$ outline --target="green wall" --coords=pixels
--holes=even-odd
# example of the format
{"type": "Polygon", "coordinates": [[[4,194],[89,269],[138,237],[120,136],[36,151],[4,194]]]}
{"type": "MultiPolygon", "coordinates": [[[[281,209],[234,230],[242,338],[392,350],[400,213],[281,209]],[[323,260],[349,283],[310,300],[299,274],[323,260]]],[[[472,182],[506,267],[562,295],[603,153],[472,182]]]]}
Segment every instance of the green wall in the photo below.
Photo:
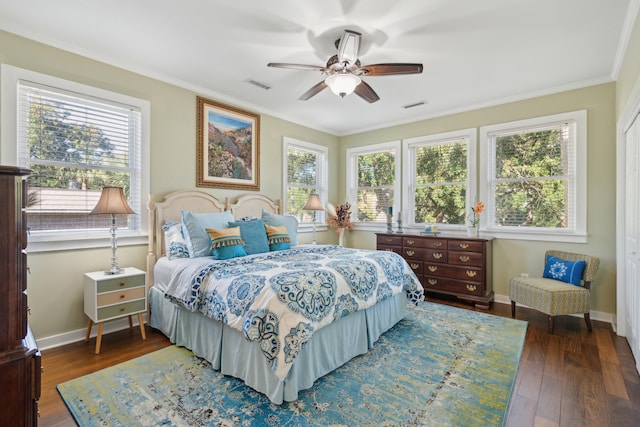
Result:
{"type": "MultiPolygon", "coordinates": [[[[601,270],[593,286],[593,310],[609,314],[615,313],[615,128],[616,114],[624,105],[637,82],[640,69],[640,58],[629,54],[640,50],[640,31],[636,23],[618,82],[571,91],[342,137],[327,134],[256,111],[261,114],[261,193],[273,198],[282,198],[282,137],[286,136],[328,146],[330,170],[329,200],[343,200],[345,196],[345,150],[351,147],[498,123],[563,112],[584,109],[588,110],[588,244],[548,244],[544,242],[499,239],[495,241],[494,258],[494,289],[499,296],[508,295],[507,283],[509,278],[522,272],[539,273],[542,268],[542,255],[548,246],[596,255],[602,258],[601,270]]],[[[0,31],[0,62],[149,100],[151,104],[151,192],[160,195],[179,189],[195,187],[195,99],[197,95],[216,99],[208,93],[197,93],[96,61],[0,31]]],[[[29,320],[37,338],[49,337],[85,329],[87,320],[83,312],[83,272],[103,269],[111,256],[109,248],[61,251],[29,254],[28,289],[31,312],[29,320]]],[[[118,247],[120,265],[131,265],[145,270],[146,245],[118,247]]],[[[372,248],[376,245],[373,233],[355,232],[346,236],[349,246],[372,248]]],[[[219,198],[233,197],[242,193],[229,190],[205,190],[219,198]]],[[[302,236],[302,242],[310,241],[311,235],[302,236]]],[[[325,235],[323,240],[336,239],[333,235],[325,235]]]]}

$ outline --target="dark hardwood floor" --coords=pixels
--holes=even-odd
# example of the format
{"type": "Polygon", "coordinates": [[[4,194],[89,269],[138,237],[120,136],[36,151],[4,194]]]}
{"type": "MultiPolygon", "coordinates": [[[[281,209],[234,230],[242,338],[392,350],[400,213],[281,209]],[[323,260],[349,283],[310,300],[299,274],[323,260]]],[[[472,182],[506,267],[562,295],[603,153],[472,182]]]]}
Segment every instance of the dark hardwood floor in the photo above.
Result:
{"type": "MultiPolygon", "coordinates": [[[[529,322],[524,349],[512,396],[506,423],[508,427],[539,426],[640,426],[640,380],[627,340],[614,334],[609,324],[593,321],[593,332],[588,332],[582,318],[565,316],[556,319],[554,335],[547,333],[547,317],[533,310],[518,308],[516,317],[529,322]]],[[[74,422],[56,389],[57,384],[134,358],[170,345],[169,341],[160,333],[147,326],[147,340],[142,342],[138,328],[104,335],[100,355],[94,355],[95,337],[87,343],[81,342],[43,351],[42,395],[39,404],[41,426],[74,426],[74,422]]],[[[494,303],[489,310],[478,310],[510,318],[510,305],[494,303]]],[[[428,297],[428,300],[473,310],[467,303],[428,297]]]]}

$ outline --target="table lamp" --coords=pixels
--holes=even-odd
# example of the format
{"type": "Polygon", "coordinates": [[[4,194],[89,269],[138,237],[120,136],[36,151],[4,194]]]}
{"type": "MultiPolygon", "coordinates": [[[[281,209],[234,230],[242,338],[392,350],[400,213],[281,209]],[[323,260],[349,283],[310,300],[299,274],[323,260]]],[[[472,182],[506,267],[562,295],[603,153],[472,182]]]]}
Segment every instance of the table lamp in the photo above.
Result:
{"type": "Polygon", "coordinates": [[[303,208],[303,210],[310,210],[314,211],[313,216],[313,239],[312,244],[317,244],[316,237],[316,217],[317,211],[321,211],[324,210],[318,194],[310,194],[306,204],[303,208]]]}

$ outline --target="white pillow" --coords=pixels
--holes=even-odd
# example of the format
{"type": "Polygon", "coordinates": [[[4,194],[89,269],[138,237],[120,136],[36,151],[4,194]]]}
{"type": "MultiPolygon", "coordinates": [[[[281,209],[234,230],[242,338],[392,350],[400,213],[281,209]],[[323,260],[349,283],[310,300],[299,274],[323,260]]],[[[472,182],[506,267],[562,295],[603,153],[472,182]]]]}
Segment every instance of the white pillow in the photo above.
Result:
{"type": "Polygon", "coordinates": [[[182,211],[182,223],[184,227],[184,234],[189,254],[191,258],[207,256],[213,255],[210,248],[211,244],[211,240],[205,228],[218,229],[223,229],[228,228],[228,223],[234,221],[234,218],[230,211],[210,213],[203,213],[199,214],[186,211],[182,211]]]}

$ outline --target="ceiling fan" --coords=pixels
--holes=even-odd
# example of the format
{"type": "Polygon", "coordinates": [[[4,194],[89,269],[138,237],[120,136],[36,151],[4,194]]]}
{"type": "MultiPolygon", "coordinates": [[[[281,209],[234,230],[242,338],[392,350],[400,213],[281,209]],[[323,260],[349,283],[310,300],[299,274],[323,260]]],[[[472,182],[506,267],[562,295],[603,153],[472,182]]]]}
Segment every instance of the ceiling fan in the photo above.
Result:
{"type": "Polygon", "coordinates": [[[312,71],[319,71],[328,77],[314,86],[302,95],[299,99],[304,101],[309,99],[328,87],[337,95],[343,97],[353,92],[361,98],[370,103],[376,102],[380,99],[374,90],[360,77],[369,76],[379,76],[413,74],[422,74],[423,65],[415,63],[385,63],[362,66],[358,56],[360,47],[361,33],[345,29],[343,37],[336,41],[337,55],[333,55],[327,62],[326,66],[318,66],[301,64],[281,63],[268,63],[268,67],[273,67],[312,71]]]}

